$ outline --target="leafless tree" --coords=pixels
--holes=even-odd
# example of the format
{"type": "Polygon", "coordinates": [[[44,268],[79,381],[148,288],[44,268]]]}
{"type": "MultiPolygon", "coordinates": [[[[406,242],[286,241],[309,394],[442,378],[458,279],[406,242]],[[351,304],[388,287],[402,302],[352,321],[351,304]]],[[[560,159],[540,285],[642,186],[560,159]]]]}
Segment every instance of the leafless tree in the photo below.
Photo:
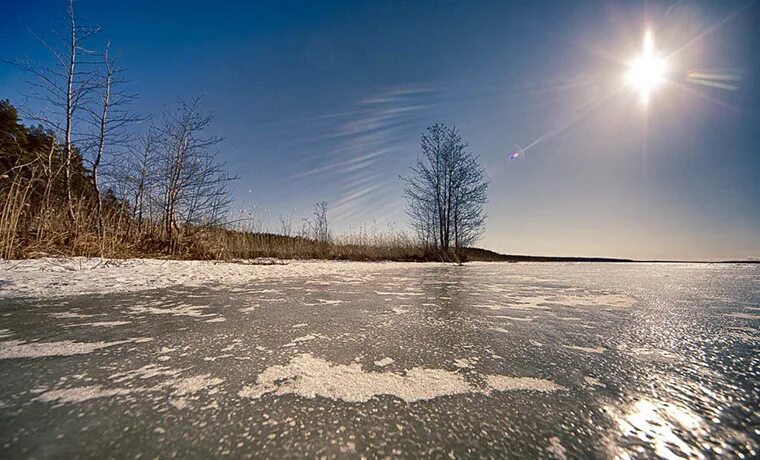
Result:
{"type": "Polygon", "coordinates": [[[109,148],[113,154],[116,149],[125,149],[129,139],[128,126],[145,118],[130,111],[128,106],[136,99],[136,95],[124,91],[121,86],[127,82],[122,76],[123,71],[110,54],[110,43],[108,43],[102,56],[102,62],[98,80],[94,89],[97,94],[97,103],[85,108],[89,116],[86,120],[92,130],[89,136],[83,140],[86,150],[90,153],[91,175],[93,186],[97,195],[96,210],[96,222],[98,234],[102,242],[104,230],[103,221],[103,191],[101,185],[100,169],[103,164],[104,154],[109,148]]]}
{"type": "Polygon", "coordinates": [[[312,228],[313,226],[311,220],[303,216],[300,221],[301,224],[299,229],[298,236],[305,239],[312,237],[312,228]]]}
{"type": "Polygon", "coordinates": [[[293,233],[293,214],[289,214],[283,217],[279,217],[282,236],[291,237],[293,233]]]}
{"type": "Polygon", "coordinates": [[[476,158],[468,154],[461,161],[456,170],[452,193],[453,197],[451,207],[454,246],[456,250],[473,245],[481,236],[485,226],[486,215],[484,209],[487,199],[487,190],[488,184],[484,178],[484,170],[478,163],[476,158]]]}
{"type": "Polygon", "coordinates": [[[325,201],[320,201],[314,204],[315,209],[314,213],[314,225],[313,223],[314,238],[317,242],[325,244],[329,242],[330,238],[330,234],[327,216],[327,207],[328,203],[325,201]]]}
{"type": "Polygon", "coordinates": [[[140,135],[136,136],[135,140],[127,145],[126,155],[122,156],[119,160],[115,162],[110,174],[114,182],[124,184],[124,193],[119,197],[124,201],[131,204],[132,218],[130,222],[136,223],[138,236],[142,234],[146,220],[156,220],[156,215],[151,211],[156,208],[159,201],[156,191],[159,171],[157,167],[158,155],[157,136],[155,128],[151,127],[148,131],[140,135]]]}
{"type": "Polygon", "coordinates": [[[202,114],[200,106],[200,97],[187,101],[181,101],[176,109],[165,112],[163,119],[156,129],[159,158],[159,183],[162,199],[162,224],[166,236],[172,241],[181,225],[210,225],[222,223],[230,202],[228,184],[236,178],[227,174],[224,163],[218,159],[218,151],[211,150],[222,140],[218,137],[204,135],[212,122],[212,117],[202,114]]]}
{"type": "Polygon", "coordinates": [[[477,157],[470,153],[457,130],[441,124],[436,124],[428,128],[421,138],[421,153],[411,170],[412,174],[405,179],[406,185],[404,192],[407,202],[406,211],[413,227],[424,246],[438,250],[442,260],[459,259],[461,254],[461,248],[471,245],[479,238],[484,227],[486,217],[483,208],[487,200],[487,182],[484,175],[484,169],[479,165],[477,157]]]}
{"type": "Polygon", "coordinates": [[[92,57],[95,53],[85,47],[87,41],[100,31],[100,27],[84,26],[77,23],[73,0],[69,0],[68,5],[66,30],[62,33],[54,33],[55,41],[37,37],[54,58],[53,66],[37,66],[24,59],[15,64],[35,77],[29,84],[33,91],[32,98],[47,105],[41,113],[25,113],[26,117],[42,124],[55,133],[63,147],[63,160],[64,186],[66,191],[65,202],[70,220],[74,221],[74,210],[72,190],[72,169],[75,158],[78,154],[74,147],[74,132],[77,121],[77,113],[95,86],[96,75],[94,71],[92,57]]]}
{"type": "Polygon", "coordinates": [[[426,253],[438,247],[436,209],[435,201],[431,198],[435,195],[427,195],[410,184],[405,190],[405,195],[407,199],[406,210],[411,225],[426,253]]]}

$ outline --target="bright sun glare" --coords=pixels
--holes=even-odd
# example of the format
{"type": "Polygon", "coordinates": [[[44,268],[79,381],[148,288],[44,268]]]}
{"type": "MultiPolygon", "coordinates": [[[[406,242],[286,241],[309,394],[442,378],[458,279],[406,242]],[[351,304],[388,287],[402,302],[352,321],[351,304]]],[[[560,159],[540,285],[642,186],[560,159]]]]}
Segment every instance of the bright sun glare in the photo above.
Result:
{"type": "Polygon", "coordinates": [[[651,31],[647,31],[644,38],[642,53],[630,60],[628,64],[628,70],[625,75],[626,84],[633,89],[638,92],[641,103],[645,106],[648,104],[652,92],[666,80],[667,68],[667,61],[657,53],[654,48],[654,40],[651,31]]]}

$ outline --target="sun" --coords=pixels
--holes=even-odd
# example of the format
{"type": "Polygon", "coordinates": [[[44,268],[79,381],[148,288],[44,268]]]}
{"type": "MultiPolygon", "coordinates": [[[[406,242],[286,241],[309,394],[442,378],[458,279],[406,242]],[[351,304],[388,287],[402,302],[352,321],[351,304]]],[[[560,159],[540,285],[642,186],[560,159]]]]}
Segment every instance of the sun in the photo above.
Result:
{"type": "Polygon", "coordinates": [[[666,81],[668,67],[666,59],[658,54],[654,48],[654,41],[652,33],[648,29],[644,38],[642,52],[633,58],[628,63],[628,70],[625,75],[625,81],[627,86],[638,92],[640,101],[644,106],[648,105],[652,93],[666,81]]]}

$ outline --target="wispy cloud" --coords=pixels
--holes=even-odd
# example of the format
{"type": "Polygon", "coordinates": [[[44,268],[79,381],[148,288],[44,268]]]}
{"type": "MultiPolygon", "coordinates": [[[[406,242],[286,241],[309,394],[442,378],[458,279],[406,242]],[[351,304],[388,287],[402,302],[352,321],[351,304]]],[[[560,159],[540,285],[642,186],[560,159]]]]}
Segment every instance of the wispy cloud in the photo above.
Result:
{"type": "Polygon", "coordinates": [[[330,202],[331,219],[335,222],[344,222],[358,216],[379,216],[378,211],[389,206],[389,195],[396,196],[392,187],[399,188],[398,176],[416,152],[411,146],[415,143],[422,125],[428,121],[425,114],[432,106],[437,90],[428,86],[407,85],[387,88],[357,101],[354,108],[329,117],[338,122],[324,137],[333,140],[334,146],[319,155],[308,158],[306,167],[293,175],[293,179],[307,179],[328,182],[337,185],[338,196],[330,202]]]}

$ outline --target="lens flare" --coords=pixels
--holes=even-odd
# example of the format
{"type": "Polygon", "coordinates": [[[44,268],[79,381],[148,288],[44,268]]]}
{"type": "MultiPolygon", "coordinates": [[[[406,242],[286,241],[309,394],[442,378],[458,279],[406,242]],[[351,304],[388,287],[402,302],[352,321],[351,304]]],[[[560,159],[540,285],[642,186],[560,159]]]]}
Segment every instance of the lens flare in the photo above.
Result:
{"type": "Polygon", "coordinates": [[[731,91],[738,90],[738,83],[741,79],[741,75],[736,70],[691,70],[687,72],[686,81],[693,84],[707,87],[731,91]]]}
{"type": "Polygon", "coordinates": [[[659,55],[655,50],[653,34],[648,30],[645,34],[641,53],[630,60],[628,64],[628,70],[625,75],[625,82],[629,87],[638,92],[641,103],[645,106],[648,105],[652,92],[664,83],[666,79],[668,68],[666,59],[659,55]]]}

